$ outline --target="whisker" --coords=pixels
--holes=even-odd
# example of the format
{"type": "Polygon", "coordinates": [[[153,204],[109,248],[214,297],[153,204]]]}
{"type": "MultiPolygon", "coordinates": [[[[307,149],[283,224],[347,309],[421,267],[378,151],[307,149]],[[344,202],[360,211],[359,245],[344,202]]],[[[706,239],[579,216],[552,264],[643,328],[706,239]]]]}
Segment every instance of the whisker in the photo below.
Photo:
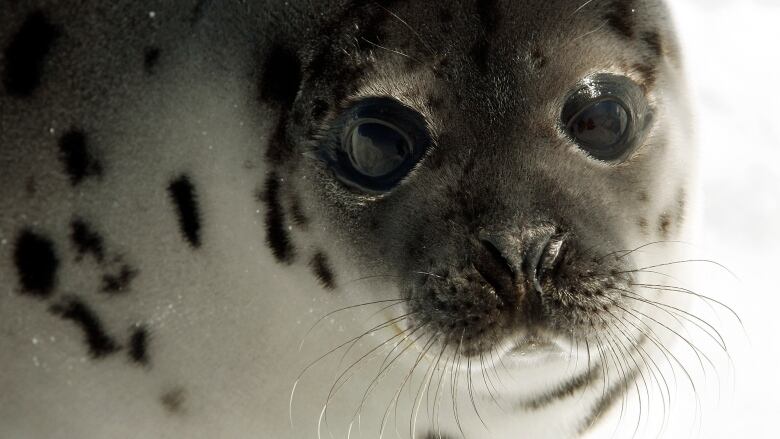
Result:
{"type": "Polygon", "coordinates": [[[298,348],[299,353],[301,351],[304,345],[306,339],[316,327],[318,325],[327,318],[339,313],[345,311],[362,307],[376,304],[393,302],[394,305],[397,304],[410,301],[407,299],[397,298],[399,299],[393,299],[381,300],[363,303],[355,305],[348,306],[337,309],[326,314],[318,319],[303,336],[298,348]]]}
{"type": "Polygon", "coordinates": [[[588,36],[599,31],[605,27],[609,22],[608,20],[604,20],[599,26],[592,30],[576,37],[571,40],[570,44],[575,42],[588,36]]]}
{"type": "MultiPolygon", "coordinates": [[[[413,327],[399,333],[379,344],[364,354],[345,369],[336,378],[327,395],[324,405],[326,409],[337,392],[337,389],[341,387],[350,377],[344,378],[351,370],[372,354],[394,340],[399,336],[403,336],[400,344],[404,341],[420,327],[413,327]]],[[[322,414],[327,426],[327,410],[322,414]]],[[[397,345],[389,352],[391,353],[399,346],[397,345]]]]}
{"type": "Polygon", "coordinates": [[[668,314],[673,316],[672,312],[684,314],[680,317],[696,326],[711,338],[728,354],[728,350],[725,340],[719,331],[710,323],[696,315],[674,306],[651,300],[637,295],[629,290],[617,289],[622,292],[622,296],[629,299],[642,302],[652,306],[668,314]],[[709,330],[702,327],[697,321],[706,326],[716,334],[712,335],[709,330]],[[670,309],[670,311],[664,308],[670,309]]]}
{"type": "Polygon", "coordinates": [[[376,4],[381,8],[404,25],[408,29],[412,32],[415,36],[426,48],[433,57],[436,54],[432,47],[425,41],[419,33],[404,20],[396,14],[380,4],[376,4]]]}
{"type": "Polygon", "coordinates": [[[364,37],[360,37],[363,41],[377,48],[396,54],[415,61],[419,63],[423,63],[419,59],[402,52],[398,50],[389,48],[376,43],[369,40],[364,37]]]}
{"type": "Polygon", "coordinates": [[[568,19],[572,18],[576,14],[587,6],[595,0],[587,0],[580,6],[571,13],[567,18],[568,19]]]}
{"type": "Polygon", "coordinates": [[[622,259],[638,251],[651,246],[656,245],[672,243],[678,244],[682,244],[693,245],[690,243],[685,241],[673,240],[658,240],[641,245],[633,249],[629,250],[617,250],[606,254],[600,257],[595,259],[595,261],[599,262],[606,258],[617,254],[622,253],[621,255],[616,257],[617,260],[622,259]]]}
{"type": "Polygon", "coordinates": [[[474,397],[471,361],[471,357],[467,357],[467,370],[466,374],[467,378],[467,389],[472,406],[478,418],[486,430],[490,431],[489,427],[485,422],[480,413],[477,407],[474,397]]]}
{"type": "Polygon", "coordinates": [[[740,281],[739,277],[724,265],[715,261],[706,259],[689,259],[685,260],[682,260],[652,265],[632,270],[617,272],[618,274],[629,273],[645,270],[688,263],[705,263],[709,264],[714,265],[722,269],[731,275],[736,280],[740,281]]]}
{"type": "Polygon", "coordinates": [[[631,286],[636,286],[642,288],[659,290],[667,292],[677,292],[683,294],[694,296],[706,302],[711,302],[721,307],[730,313],[738,322],[744,331],[745,330],[744,325],[742,320],[736,311],[724,303],[720,301],[686,288],[663,285],[636,283],[631,283],[631,286]]]}
{"type": "Polygon", "coordinates": [[[290,422],[293,426],[292,413],[294,396],[298,384],[302,378],[313,366],[348,344],[352,343],[373,332],[383,329],[403,320],[416,313],[412,312],[389,320],[376,326],[353,338],[335,347],[308,364],[299,374],[293,384],[290,395],[289,412],[290,422]]]}
{"type": "Polygon", "coordinates": [[[369,383],[364,393],[356,413],[357,416],[361,412],[371,393],[376,387],[381,376],[392,366],[393,362],[403,354],[413,343],[410,344],[405,348],[391,360],[390,359],[395,350],[417,331],[424,328],[429,322],[425,322],[414,328],[408,328],[412,331],[403,337],[403,339],[395,346],[388,353],[379,368],[379,370],[376,375],[369,383]]]}
{"type": "MultiPolygon", "coordinates": [[[[425,335],[425,333],[423,333],[401,350],[401,352],[397,355],[385,366],[384,370],[386,370],[402,355],[410,348],[415,345],[417,341],[425,335]]],[[[379,439],[382,439],[387,420],[387,417],[394,401],[398,399],[394,396],[391,400],[382,418],[380,426],[379,439]]]]}
{"type": "MultiPolygon", "coordinates": [[[[671,405],[671,391],[664,375],[660,368],[651,355],[644,348],[642,343],[636,342],[634,346],[644,365],[650,373],[657,386],[662,398],[663,412],[661,431],[663,431],[664,427],[668,421],[669,417],[667,409],[667,401],[671,405]],[[661,387],[661,382],[663,382],[664,388],[661,387]]],[[[627,319],[616,316],[609,311],[607,311],[612,317],[626,329],[626,334],[631,333],[630,329],[626,325],[627,319]]],[[[640,329],[639,333],[646,337],[648,336],[640,329]]]]}
{"type": "Polygon", "coordinates": [[[684,374],[694,393],[695,399],[695,411],[694,418],[700,422],[701,420],[701,402],[698,390],[692,377],[687,369],[684,365],[661,341],[661,339],[650,326],[639,317],[632,313],[636,309],[627,310],[619,305],[615,305],[619,308],[645,326],[649,332],[643,330],[628,320],[624,320],[646,335],[650,341],[659,349],[669,364],[676,383],[677,379],[674,366],[671,361],[672,359],[684,374]]]}
{"type": "MultiPolygon", "coordinates": [[[[410,437],[414,438],[415,436],[417,421],[422,402],[423,397],[425,397],[427,403],[427,394],[425,393],[434,375],[436,366],[440,357],[442,350],[439,355],[435,357],[438,360],[435,362],[431,361],[424,375],[420,385],[416,393],[413,401],[412,412],[413,414],[410,418],[410,437]]],[[[438,330],[432,337],[433,342],[430,347],[432,347],[438,339],[438,338],[441,333],[438,330]]]]}

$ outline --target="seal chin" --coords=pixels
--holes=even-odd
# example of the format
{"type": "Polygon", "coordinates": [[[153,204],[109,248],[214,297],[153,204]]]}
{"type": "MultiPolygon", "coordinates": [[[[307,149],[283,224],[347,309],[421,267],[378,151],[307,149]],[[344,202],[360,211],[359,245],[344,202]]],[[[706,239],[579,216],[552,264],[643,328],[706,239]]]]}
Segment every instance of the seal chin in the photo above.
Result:
{"type": "Polygon", "coordinates": [[[507,348],[501,355],[502,362],[510,366],[516,366],[520,368],[535,367],[551,362],[561,360],[567,360],[572,354],[571,349],[562,342],[554,339],[530,335],[511,340],[507,344],[507,348]]]}

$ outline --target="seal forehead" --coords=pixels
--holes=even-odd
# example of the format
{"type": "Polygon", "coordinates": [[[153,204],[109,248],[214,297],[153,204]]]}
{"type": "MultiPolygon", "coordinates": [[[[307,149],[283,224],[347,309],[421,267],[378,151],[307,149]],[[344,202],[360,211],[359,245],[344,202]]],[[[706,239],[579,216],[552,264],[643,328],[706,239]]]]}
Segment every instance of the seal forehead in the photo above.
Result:
{"type": "MultiPolygon", "coordinates": [[[[657,1],[536,1],[518,2],[491,0],[439,3],[394,1],[375,5],[352,3],[336,15],[330,25],[319,32],[333,33],[336,27],[344,37],[329,39],[311,50],[312,58],[307,67],[309,77],[324,87],[334,87],[337,100],[348,98],[360,88],[380,91],[402,98],[409,84],[434,90],[432,83],[447,84],[439,91],[465,103],[462,110],[479,109],[477,115],[484,115],[484,108],[494,112],[510,111],[512,105],[538,107],[543,99],[561,95],[571,88],[573,83],[590,72],[610,71],[630,76],[649,90],[655,86],[662,57],[674,43],[665,7],[657,1]]],[[[419,97],[419,89],[412,94],[419,97]]]]}

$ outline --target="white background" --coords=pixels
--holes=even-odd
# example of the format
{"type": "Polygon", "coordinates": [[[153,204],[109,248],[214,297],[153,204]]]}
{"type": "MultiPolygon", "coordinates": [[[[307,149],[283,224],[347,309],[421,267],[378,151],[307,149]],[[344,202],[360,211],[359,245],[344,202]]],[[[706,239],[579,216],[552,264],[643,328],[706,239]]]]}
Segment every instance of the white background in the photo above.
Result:
{"type": "Polygon", "coordinates": [[[727,335],[735,365],[735,387],[725,386],[719,408],[706,413],[700,438],[780,438],[780,257],[780,0],[669,0],[676,17],[680,38],[686,53],[687,64],[697,117],[701,170],[703,227],[700,246],[709,257],[727,266],[740,279],[723,282],[722,277],[714,277],[702,286],[705,293],[723,300],[734,307],[744,322],[745,332],[731,329],[727,335]]]}

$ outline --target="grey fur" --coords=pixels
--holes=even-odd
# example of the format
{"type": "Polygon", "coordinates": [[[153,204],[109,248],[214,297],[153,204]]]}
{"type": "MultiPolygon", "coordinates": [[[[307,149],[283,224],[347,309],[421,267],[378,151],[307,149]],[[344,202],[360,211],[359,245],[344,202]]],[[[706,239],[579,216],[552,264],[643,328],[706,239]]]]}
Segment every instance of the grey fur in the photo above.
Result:
{"type": "MultiPolygon", "coordinates": [[[[0,264],[0,360],[21,378],[26,365],[10,355],[37,329],[55,332],[74,329],[46,309],[62,310],[58,300],[76,294],[81,307],[104,317],[99,326],[70,313],[88,339],[144,327],[143,340],[135,359],[158,389],[145,399],[162,403],[165,412],[181,419],[199,411],[198,378],[172,373],[180,363],[169,350],[196,351],[216,324],[188,334],[190,320],[174,331],[156,320],[165,298],[184,295],[182,314],[204,316],[237,297],[254,298],[258,292],[231,288],[236,277],[225,275],[233,239],[273,256],[260,269],[274,286],[304,269],[325,295],[336,297],[354,273],[383,276],[410,313],[409,326],[420,325],[445,351],[476,359],[512,334],[579,334],[585,339],[598,336],[621,311],[621,290],[630,290],[636,262],[618,253],[650,241],[675,239],[685,224],[690,146],[681,143],[687,116],[678,48],[666,8],[657,0],[455,1],[284,1],[214,2],[202,1],[144,2],[5,2],[0,7],[0,48],[13,47],[25,20],[37,13],[37,26],[50,29],[48,41],[26,42],[34,59],[17,59],[9,48],[0,57],[5,89],[0,91],[0,264]],[[317,153],[323,137],[342,111],[363,97],[380,95],[395,99],[424,116],[434,144],[417,167],[390,193],[379,195],[360,194],[339,183],[317,153]],[[563,132],[559,116],[567,95],[586,77],[599,71],[625,75],[641,86],[656,117],[644,143],[622,164],[608,164],[586,157],[563,132]],[[23,296],[14,255],[15,238],[26,230],[50,241],[58,262],[41,301],[23,296]],[[196,231],[183,239],[165,187],[183,174],[197,187],[196,231]],[[564,242],[560,272],[535,284],[525,270],[535,241],[551,236],[564,242]],[[120,306],[93,294],[107,274],[117,277],[117,266],[128,267],[120,306]],[[243,116],[235,138],[213,137],[203,126],[231,125],[231,104],[243,116]],[[74,217],[90,222],[89,245],[68,244],[74,217]],[[63,153],[62,136],[70,132],[85,133],[76,148],[84,162],[63,153]],[[223,194],[238,194],[246,210],[224,216],[223,194]],[[257,208],[256,228],[240,229],[229,219],[250,220],[257,208]],[[16,70],[35,73],[37,80],[19,87],[16,70]],[[185,308],[188,293],[203,307],[185,308]],[[223,105],[212,112],[202,102],[223,105]],[[193,392],[175,380],[196,384],[193,392]]],[[[51,412],[35,379],[26,375],[0,392],[0,416],[0,432],[45,435],[53,430],[27,421],[19,412],[51,412]]],[[[95,381],[124,389],[136,385],[98,363],[95,381]]],[[[74,344],[51,346],[54,357],[78,355],[78,333],[65,333],[74,344]]],[[[89,361],[109,361],[130,342],[119,340],[89,361]]],[[[237,345],[234,351],[278,352],[261,343],[237,345]]],[[[538,398],[525,406],[548,405],[575,392],[567,390],[554,398],[538,398]]],[[[94,426],[66,430],[96,436],[108,431],[94,426]]],[[[595,416],[586,410],[571,417],[574,432],[581,420],[595,416]]],[[[597,374],[589,372],[572,389],[589,386],[597,374]]],[[[275,437],[286,434],[285,425],[268,423],[275,437]]],[[[194,434],[219,434],[219,422],[194,434]]],[[[162,424],[158,432],[181,433],[174,424],[162,424]]],[[[616,399],[628,383],[609,388],[616,399]]],[[[91,378],[81,378],[80,385],[90,389],[91,378]]],[[[291,326],[295,316],[277,316],[291,326]]],[[[598,400],[599,412],[612,401],[598,400]]]]}

